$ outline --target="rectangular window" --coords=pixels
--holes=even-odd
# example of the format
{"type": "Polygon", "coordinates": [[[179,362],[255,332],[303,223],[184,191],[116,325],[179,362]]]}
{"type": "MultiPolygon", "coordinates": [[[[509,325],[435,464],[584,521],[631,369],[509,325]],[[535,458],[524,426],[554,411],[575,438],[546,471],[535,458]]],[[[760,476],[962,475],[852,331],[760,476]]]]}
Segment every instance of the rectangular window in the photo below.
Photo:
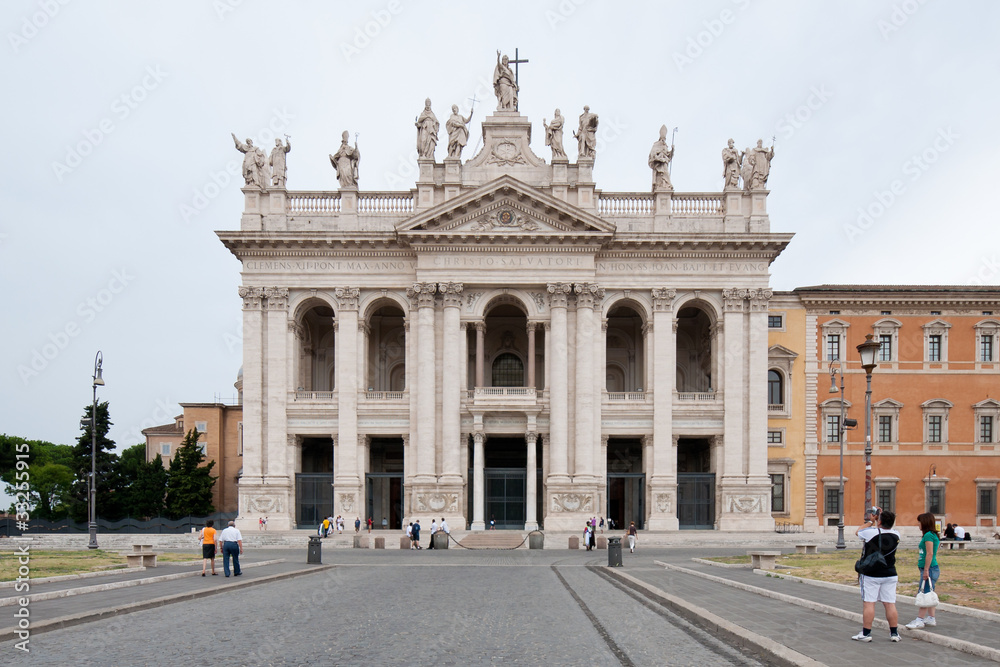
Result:
{"type": "Polygon", "coordinates": [[[882,312],[881,310],[881,315],[885,316],[887,315],[891,315],[892,313],[892,311],[887,310],[883,310],[882,312]]]}
{"type": "Polygon", "coordinates": [[[895,513],[895,487],[883,487],[878,489],[877,496],[877,506],[886,511],[890,511],[895,513]]]}
{"type": "Polygon", "coordinates": [[[945,497],[944,488],[940,487],[932,487],[927,489],[927,512],[937,515],[945,513],[945,497]]]}
{"type": "Polygon", "coordinates": [[[832,515],[839,515],[840,511],[839,494],[839,487],[825,487],[825,514],[832,515]]]}
{"type": "Polygon", "coordinates": [[[771,512],[785,512],[785,476],[779,473],[777,474],[771,474],[771,512]]]}
{"type": "Polygon", "coordinates": [[[939,334],[934,334],[929,336],[928,341],[928,361],[933,362],[941,362],[941,350],[942,336],[939,334]]]}
{"type": "Polygon", "coordinates": [[[833,361],[840,359],[840,334],[829,334],[827,337],[827,361],[833,361]]]}
{"type": "Polygon", "coordinates": [[[988,488],[980,487],[978,495],[978,515],[996,515],[996,507],[997,491],[995,487],[988,488]]]}
{"type": "Polygon", "coordinates": [[[879,337],[880,344],[879,357],[879,361],[887,362],[892,361],[892,334],[881,334],[879,337]]]}
{"type": "Polygon", "coordinates": [[[783,328],[783,315],[768,315],[768,328],[773,329],[779,329],[783,328]]]}
{"type": "Polygon", "coordinates": [[[171,452],[171,443],[161,443],[161,456],[170,456],[171,452]]]}
{"type": "Polygon", "coordinates": [[[942,417],[939,415],[928,416],[927,433],[927,441],[933,443],[940,443],[942,436],[942,417]]]}
{"type": "Polygon", "coordinates": [[[827,415],[827,442],[840,442],[840,419],[838,415],[827,415]]]}
{"type": "Polygon", "coordinates": [[[892,416],[888,415],[880,415],[878,418],[878,436],[879,442],[886,442],[884,443],[892,442],[892,416]]]}
{"type": "Polygon", "coordinates": [[[979,441],[982,443],[993,443],[993,416],[980,416],[980,426],[979,441]]]}
{"type": "Polygon", "coordinates": [[[202,434],[207,432],[207,421],[198,421],[195,423],[195,427],[198,432],[202,434]]]}
{"type": "Polygon", "coordinates": [[[994,361],[994,352],[993,347],[994,337],[990,334],[985,334],[981,336],[980,343],[980,361],[986,362],[990,362],[994,361]]]}
{"type": "Polygon", "coordinates": [[[207,450],[205,441],[199,441],[197,444],[202,455],[206,455],[207,450]]]}
{"type": "Polygon", "coordinates": [[[768,444],[783,444],[783,431],[773,431],[768,431],[768,436],[767,440],[768,444]]]}

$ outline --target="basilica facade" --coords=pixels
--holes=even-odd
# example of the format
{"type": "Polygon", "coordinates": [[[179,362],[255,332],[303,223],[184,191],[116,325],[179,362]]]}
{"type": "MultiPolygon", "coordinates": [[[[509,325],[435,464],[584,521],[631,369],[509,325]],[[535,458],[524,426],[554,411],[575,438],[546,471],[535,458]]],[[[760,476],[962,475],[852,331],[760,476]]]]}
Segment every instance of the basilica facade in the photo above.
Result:
{"type": "Polygon", "coordinates": [[[410,192],[360,191],[347,140],[332,161],[341,182],[339,191],[297,192],[248,177],[240,229],[217,234],[242,265],[244,352],[243,387],[243,467],[238,484],[240,520],[250,527],[264,514],[273,528],[313,527],[326,514],[368,518],[395,528],[415,519],[446,518],[453,527],[577,530],[593,515],[646,529],[771,530],[767,424],[769,266],[792,236],[770,232],[765,175],[727,181],[721,193],[674,193],[663,134],[649,155],[654,187],[643,192],[603,193],[593,181],[594,147],[585,134],[598,126],[596,114],[581,115],[579,157],[572,163],[562,149],[561,128],[546,127],[549,161],[531,150],[531,123],[501,90],[496,111],[482,121],[482,149],[466,161],[462,157],[469,119],[448,120],[449,156],[439,160],[425,141],[437,118],[418,129],[419,177],[410,192]]]}

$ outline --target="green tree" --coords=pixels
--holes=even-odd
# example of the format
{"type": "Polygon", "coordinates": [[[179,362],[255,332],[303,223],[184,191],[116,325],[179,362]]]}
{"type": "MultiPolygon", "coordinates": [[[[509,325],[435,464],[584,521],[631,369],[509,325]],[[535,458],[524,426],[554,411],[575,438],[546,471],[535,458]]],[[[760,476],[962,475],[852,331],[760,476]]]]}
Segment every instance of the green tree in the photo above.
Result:
{"type": "Polygon", "coordinates": [[[126,513],[132,517],[148,519],[162,514],[168,478],[168,473],[159,454],[150,462],[145,461],[146,447],[145,443],[140,443],[123,451],[119,458],[116,481],[124,499],[123,503],[126,513]]]}
{"type": "Polygon", "coordinates": [[[72,447],[2,434],[0,438],[0,479],[7,484],[6,492],[13,496],[16,492],[15,485],[18,481],[27,482],[27,495],[32,518],[55,520],[67,516],[72,498],[73,475],[72,468],[72,447]],[[27,454],[27,458],[17,458],[17,453],[27,454]],[[23,462],[19,471],[17,464],[19,460],[23,462]]]}
{"type": "MultiPolygon", "coordinates": [[[[114,520],[124,517],[121,499],[114,480],[117,457],[115,450],[115,442],[107,437],[111,425],[108,402],[97,403],[96,416],[96,431],[97,435],[96,450],[96,482],[97,486],[96,509],[98,518],[114,520]]],[[[88,482],[91,470],[91,427],[92,405],[87,404],[81,422],[81,433],[73,450],[73,470],[75,478],[71,516],[76,521],[87,521],[88,507],[88,482]]]]}
{"type": "Polygon", "coordinates": [[[188,515],[203,516],[213,513],[212,490],[217,477],[210,475],[216,461],[203,465],[205,457],[198,442],[199,434],[196,429],[190,429],[170,464],[165,503],[166,515],[172,519],[178,519],[188,515]]]}

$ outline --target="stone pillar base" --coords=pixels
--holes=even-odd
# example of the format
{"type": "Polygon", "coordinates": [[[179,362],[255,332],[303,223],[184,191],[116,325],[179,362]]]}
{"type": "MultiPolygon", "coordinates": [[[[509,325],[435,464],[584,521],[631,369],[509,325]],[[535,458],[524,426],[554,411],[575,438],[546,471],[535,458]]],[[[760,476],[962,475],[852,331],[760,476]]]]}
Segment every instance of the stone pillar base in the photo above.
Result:
{"type": "MultiPolygon", "coordinates": [[[[650,491],[650,509],[649,518],[645,529],[656,531],[674,531],[679,530],[679,522],[677,517],[676,498],[676,482],[669,478],[652,479],[650,491]]],[[[623,530],[628,528],[624,525],[623,530]]]]}
{"type": "Polygon", "coordinates": [[[431,519],[439,521],[444,517],[451,528],[463,529],[467,522],[467,518],[462,510],[461,504],[463,487],[461,483],[451,484],[414,484],[411,488],[411,516],[405,519],[404,524],[419,519],[423,529],[429,530],[431,519]]]}
{"type": "MultiPolygon", "coordinates": [[[[288,477],[262,477],[252,481],[245,479],[240,480],[238,487],[238,502],[239,512],[235,523],[241,531],[247,530],[258,531],[260,517],[267,517],[267,530],[290,530],[296,527],[294,523],[294,484],[288,477]]],[[[220,531],[224,526],[217,527],[220,531]]]]}
{"type": "Polygon", "coordinates": [[[724,477],[721,492],[721,503],[718,527],[720,531],[774,531],[774,521],[770,513],[770,485],[738,483],[742,478],[736,478],[731,486],[724,477]]]}
{"type": "Polygon", "coordinates": [[[579,484],[559,485],[553,483],[550,478],[547,488],[544,523],[546,530],[555,531],[582,532],[587,521],[593,517],[602,515],[603,511],[598,507],[599,491],[596,486],[579,484]]]}
{"type": "Polygon", "coordinates": [[[342,479],[335,477],[334,489],[333,516],[341,515],[346,519],[345,524],[353,522],[353,517],[360,517],[366,512],[363,489],[361,483],[356,477],[342,479]]]}

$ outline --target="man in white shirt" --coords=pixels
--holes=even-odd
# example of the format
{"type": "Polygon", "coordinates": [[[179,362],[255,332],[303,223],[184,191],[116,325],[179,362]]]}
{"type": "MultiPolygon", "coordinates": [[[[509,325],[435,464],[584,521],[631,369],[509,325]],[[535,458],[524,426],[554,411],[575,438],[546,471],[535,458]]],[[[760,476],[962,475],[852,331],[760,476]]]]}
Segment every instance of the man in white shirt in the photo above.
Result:
{"type": "Polygon", "coordinates": [[[239,556],[243,554],[242,536],[240,531],[236,528],[234,521],[229,521],[227,527],[220,533],[218,538],[222,553],[224,573],[226,577],[230,577],[230,567],[229,560],[232,556],[234,576],[241,576],[242,573],[239,561],[239,556]]]}
{"type": "Polygon", "coordinates": [[[442,517],[441,523],[439,529],[441,531],[445,533],[450,535],[450,530],[446,521],[444,517],[442,517]]]}
{"type": "Polygon", "coordinates": [[[428,549],[434,549],[434,535],[438,530],[438,526],[436,520],[432,519],[432,522],[430,528],[430,534],[429,545],[428,549]]]}
{"type": "Polygon", "coordinates": [[[956,524],[954,527],[955,535],[955,540],[965,540],[966,536],[966,532],[964,528],[956,524]]]}

